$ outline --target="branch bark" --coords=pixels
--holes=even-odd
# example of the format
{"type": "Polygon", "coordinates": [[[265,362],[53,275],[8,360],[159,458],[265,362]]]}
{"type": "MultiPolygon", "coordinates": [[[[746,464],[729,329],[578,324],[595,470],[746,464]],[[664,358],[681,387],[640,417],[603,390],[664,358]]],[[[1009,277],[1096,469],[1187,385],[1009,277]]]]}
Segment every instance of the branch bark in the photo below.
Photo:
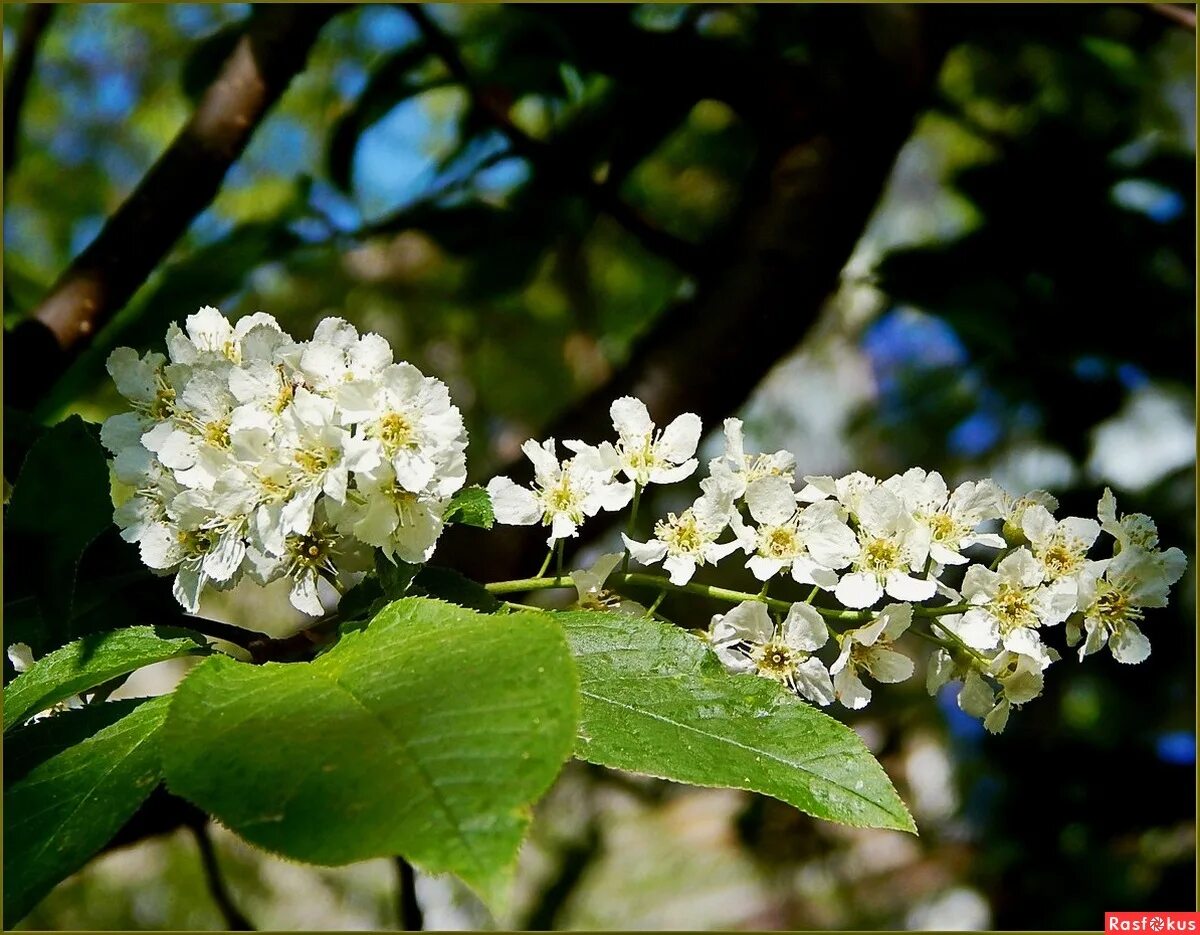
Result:
{"type": "Polygon", "coordinates": [[[228,931],[256,931],[256,928],[237,907],[225,883],[211,838],[207,823],[193,823],[190,827],[196,841],[208,889],[220,913],[228,931]]]}
{"type": "Polygon", "coordinates": [[[93,242],[75,260],[25,322],[9,334],[5,386],[8,402],[24,409],[35,402],[108,320],[133,296],[194,220],[214,200],[226,173],[245,148],[253,132],[304,64],[321,27],[343,7],[323,4],[301,5],[266,5],[256,10],[246,31],[203,96],[191,118],[93,242]]]}
{"type": "Polygon", "coordinates": [[[429,17],[420,4],[407,2],[404,7],[419,29],[432,52],[441,59],[450,73],[466,90],[474,107],[507,138],[514,152],[529,161],[542,180],[556,183],[564,189],[581,196],[597,211],[607,214],[625,228],[648,250],[670,261],[685,272],[694,272],[703,265],[703,255],[695,245],[678,238],[654,224],[622,199],[611,185],[595,183],[585,168],[562,160],[554,145],[530,136],[510,119],[504,106],[497,104],[471,73],[453,40],[429,17]]]}
{"type": "Polygon", "coordinates": [[[55,4],[29,4],[22,22],[12,66],[5,85],[3,101],[3,174],[6,179],[16,162],[19,149],[19,138],[21,118],[40,42],[56,10],[55,4]]]}
{"type": "Polygon", "coordinates": [[[1170,4],[1150,4],[1149,8],[1158,14],[1170,20],[1176,24],[1192,32],[1196,32],[1197,22],[1195,4],[1184,5],[1170,4]]]}
{"type": "MultiPolygon", "coordinates": [[[[668,312],[639,343],[629,361],[610,380],[565,412],[545,434],[596,440],[611,433],[607,406],[625,392],[641,396],[660,423],[685,409],[697,412],[710,427],[738,408],[767,371],[798,344],[815,320],[871,215],[896,158],[926,101],[950,41],[946,15],[936,8],[885,7],[828,9],[824,18],[844,17],[860,37],[859,54],[827,64],[844,79],[831,84],[823,77],[786,72],[760,93],[774,105],[762,113],[762,152],[747,182],[747,200],[707,255],[724,258],[698,277],[695,297],[668,312]]],[[[438,560],[480,580],[518,577],[546,549],[541,527],[494,527],[481,549],[481,531],[453,525],[439,544],[438,560]]],[[[159,789],[106,850],[178,827],[195,808],[159,789]]]]}
{"type": "MultiPolygon", "coordinates": [[[[898,154],[927,102],[949,42],[944,18],[915,7],[881,7],[828,14],[857,18],[841,27],[855,29],[862,49],[849,59],[825,62],[808,71],[782,70],[759,95],[774,102],[773,119],[754,128],[764,144],[746,184],[747,196],[723,235],[705,249],[712,262],[697,278],[695,296],[664,313],[636,346],[629,360],[610,378],[541,431],[538,437],[600,439],[612,434],[608,405],[623,394],[639,397],[660,425],[684,411],[696,412],[710,429],[738,409],[772,366],[799,345],[838,285],[840,273],[872,214],[898,154]]],[[[453,530],[440,548],[439,559],[482,581],[519,574],[544,551],[544,531],[538,527],[496,527],[487,550],[479,549],[469,533],[453,530]]],[[[526,472],[519,461],[496,472],[526,472]]]]}
{"type": "Polygon", "coordinates": [[[394,860],[398,876],[397,907],[399,927],[401,931],[422,931],[424,926],[423,912],[417,897],[415,881],[415,869],[405,858],[398,856],[394,860]]]}

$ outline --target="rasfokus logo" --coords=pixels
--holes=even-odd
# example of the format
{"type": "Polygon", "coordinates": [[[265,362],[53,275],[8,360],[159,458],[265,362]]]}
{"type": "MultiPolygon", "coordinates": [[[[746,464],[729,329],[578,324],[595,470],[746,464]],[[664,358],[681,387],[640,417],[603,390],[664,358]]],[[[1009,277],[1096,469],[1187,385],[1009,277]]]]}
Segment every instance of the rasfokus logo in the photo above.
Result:
{"type": "Polygon", "coordinates": [[[1197,932],[1200,928],[1200,912],[1106,912],[1105,917],[1105,932],[1116,932],[1163,933],[1168,932],[1197,932]]]}

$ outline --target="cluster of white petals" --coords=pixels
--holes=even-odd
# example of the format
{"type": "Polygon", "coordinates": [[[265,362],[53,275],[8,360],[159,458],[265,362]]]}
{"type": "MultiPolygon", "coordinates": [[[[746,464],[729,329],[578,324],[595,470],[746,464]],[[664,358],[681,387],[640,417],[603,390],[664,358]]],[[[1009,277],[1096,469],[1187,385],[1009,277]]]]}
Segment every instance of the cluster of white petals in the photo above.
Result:
{"type": "Polygon", "coordinates": [[[167,331],[167,356],[118,347],[108,359],[108,371],[133,410],[111,417],[102,428],[102,441],[114,456],[113,471],[124,496],[114,515],[125,539],[138,544],[143,562],[164,574],[175,573],[174,594],[194,614],[206,587],[224,590],[246,576],[262,584],[284,577],[291,579],[291,604],[309,615],[323,614],[316,581],[367,569],[376,547],[391,559],[417,563],[428,560],[440,535],[449,498],[465,483],[466,432],[445,385],[405,362],[395,362],[389,343],[377,334],[362,334],[342,319],[323,319],[310,341],[295,342],[269,314],[257,313],[232,323],[215,308],[206,307],[167,331]]]}
{"type": "MultiPolygon", "coordinates": [[[[1062,657],[1046,638],[1059,626],[1080,660],[1106,647],[1120,663],[1141,663],[1151,651],[1140,626],[1145,609],[1164,607],[1187,562],[1179,548],[1160,550],[1156,525],[1144,514],[1121,515],[1107,489],[1094,517],[1056,517],[1057,501],[1043,490],[1015,497],[988,479],[950,487],[940,474],[918,468],[881,480],[862,473],[796,478],[796,457],[785,451],[749,455],[739,419],[726,419],[723,454],[711,460],[692,505],[657,520],[645,540],[624,535],[625,550],[574,574],[580,606],[642,615],[654,612],[605,589],[606,579],[631,560],[664,568],[663,586],[709,592],[691,579],[704,567],[737,560],[762,587],[759,594],[726,591],[718,599],[741,603],[712,618],[707,640],[729,670],[770,678],[817,704],[861,708],[872,699],[867,681],[893,684],[914,676],[914,649],[933,644],[924,667],[929,692],[958,680],[958,705],[994,731],[1003,729],[1010,711],[1041,694],[1046,669],[1062,657]],[[812,589],[804,602],[769,598],[771,583],[782,577],[812,589]],[[909,646],[908,633],[918,633],[926,642],[909,646]]],[[[234,323],[206,307],[167,333],[167,356],[116,349],[107,369],[133,410],[108,419],[101,432],[121,495],[114,519],[150,568],[175,575],[174,594],[193,613],[205,588],[227,589],[246,575],[260,583],[289,578],[293,605],[311,615],[324,613],[316,584],[369,568],[375,548],[394,561],[425,563],[440,536],[450,499],[464,484],[466,432],[445,384],[394,358],[386,341],[337,319],[323,320],[310,341],[296,342],[261,312],[234,323]]],[[[702,421],[688,412],[659,430],[641,400],[623,396],[610,408],[615,439],[594,444],[550,439],[521,446],[534,471],[528,487],[497,476],[487,486],[496,522],[546,527],[550,547],[559,549],[599,512],[636,508],[647,486],[683,482],[695,474],[702,421]]]]}
{"type": "MultiPolygon", "coordinates": [[[[1045,669],[1061,658],[1045,637],[1062,624],[1067,646],[1077,646],[1080,659],[1107,646],[1118,662],[1140,663],[1151,650],[1139,626],[1145,608],[1162,607],[1187,564],[1180,549],[1159,550],[1157,528],[1144,514],[1118,516],[1113,494],[1106,490],[1095,517],[1056,517],[1057,501],[1043,490],[1014,497],[990,479],[965,482],[952,489],[940,474],[918,468],[881,480],[858,471],[842,477],[806,476],[797,486],[795,457],[786,451],[748,455],[739,419],[724,422],[725,451],[710,461],[696,501],[658,520],[645,542],[623,535],[628,557],[644,565],[661,564],[673,586],[688,586],[698,569],[736,557],[763,586],[762,594],[712,618],[708,638],[715,652],[730,671],[754,673],[778,681],[814,703],[860,709],[872,699],[866,680],[893,684],[913,677],[915,650],[934,643],[925,668],[930,692],[953,680],[962,681],[958,704],[993,731],[1003,730],[1009,711],[1041,694],[1045,669]],[[781,602],[762,600],[778,575],[813,588],[808,599],[772,614],[781,602]],[[927,642],[900,649],[897,640],[918,628],[927,642]],[[833,621],[853,621],[831,637],[823,613],[833,621]],[[1090,553],[1102,541],[1111,545],[1108,557],[1094,558],[1090,553]],[[829,647],[828,665],[817,655],[829,647]]],[[[616,443],[566,442],[573,456],[560,464],[552,440],[524,446],[536,470],[531,489],[498,477],[488,486],[499,522],[549,526],[549,544],[577,534],[581,523],[601,510],[621,510],[647,486],[684,480],[695,472],[701,420],[685,413],[659,432],[641,401],[625,396],[611,406],[616,443]]],[[[579,591],[581,606],[618,606],[603,584],[618,562],[606,555],[602,565],[588,570],[579,591]]]]}

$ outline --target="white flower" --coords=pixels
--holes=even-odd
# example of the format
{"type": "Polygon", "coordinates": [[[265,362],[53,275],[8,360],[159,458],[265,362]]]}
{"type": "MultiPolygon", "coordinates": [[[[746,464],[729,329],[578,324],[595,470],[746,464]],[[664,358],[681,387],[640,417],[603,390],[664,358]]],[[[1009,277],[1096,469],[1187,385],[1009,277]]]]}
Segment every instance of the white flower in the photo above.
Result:
{"type": "Polygon", "coordinates": [[[242,318],[234,325],[214,307],[206,306],[185,320],[186,334],[174,323],[169,324],[166,341],[171,362],[191,365],[209,363],[222,358],[235,364],[242,361],[242,341],[254,328],[262,326],[279,332],[279,326],[273,317],[264,313],[258,313],[242,318]]]}
{"type": "Polygon", "coordinates": [[[828,670],[812,653],[821,648],[828,641],[828,630],[816,609],[805,603],[793,603],[784,621],[778,629],[772,624],[766,605],[757,601],[746,601],[724,614],[715,615],[711,621],[709,638],[719,659],[731,672],[751,672],[782,683],[795,692],[820,705],[829,705],[834,699],[834,689],[828,670]]]}
{"type": "Polygon", "coordinates": [[[16,673],[21,674],[32,668],[35,658],[30,647],[24,643],[16,643],[9,646],[7,650],[7,655],[16,673]]]}
{"type": "Polygon", "coordinates": [[[331,393],[346,410],[353,410],[365,390],[369,394],[373,384],[393,361],[393,355],[389,343],[377,334],[360,335],[352,325],[340,318],[327,318],[317,325],[312,341],[304,346],[299,357],[298,369],[308,385],[317,391],[331,393]]]}
{"type": "Polygon", "coordinates": [[[493,477],[487,487],[497,522],[513,525],[532,525],[539,522],[550,527],[548,544],[577,535],[579,527],[586,517],[594,516],[601,510],[619,510],[632,498],[633,483],[622,484],[613,478],[617,467],[611,453],[574,441],[563,443],[576,454],[560,464],[553,439],[548,439],[540,444],[531,439],[522,444],[522,450],[533,464],[535,476],[532,489],[520,487],[506,477],[493,477]]]}
{"type": "Polygon", "coordinates": [[[912,606],[908,604],[891,604],[884,607],[877,618],[868,625],[842,633],[837,637],[840,647],[839,656],[830,668],[836,697],[847,708],[860,709],[870,702],[873,693],[862,683],[859,673],[864,672],[880,683],[896,683],[906,680],[913,674],[914,664],[909,657],[892,649],[892,645],[910,626],[912,619],[912,606]]]}
{"type": "Polygon", "coordinates": [[[315,504],[322,493],[339,502],[344,501],[348,484],[348,465],[345,449],[351,434],[342,426],[333,401],[302,388],[297,390],[291,404],[282,413],[280,430],[275,442],[285,461],[290,461],[293,493],[280,513],[284,531],[303,535],[308,533],[312,523],[315,504]]]}
{"type": "Polygon", "coordinates": [[[913,468],[884,482],[883,486],[895,493],[917,522],[928,528],[930,539],[930,554],[935,562],[955,565],[966,564],[968,559],[960,553],[975,544],[996,548],[1005,548],[1005,539],[994,533],[978,533],[976,528],[986,520],[999,518],[1000,509],[994,484],[966,482],[950,493],[940,473],[913,468]]]}
{"type": "Polygon", "coordinates": [[[178,365],[169,365],[161,354],[150,352],[141,357],[131,348],[124,347],[114,349],[107,359],[106,368],[113,378],[119,393],[131,403],[136,411],[143,414],[150,420],[155,421],[167,418],[173,410],[179,387],[185,383],[191,372],[191,368],[178,365]]]}
{"type": "MultiPolygon", "coordinates": [[[[1180,550],[1173,548],[1164,553],[1154,553],[1135,547],[1124,549],[1111,560],[1090,563],[1080,579],[1078,601],[1086,637],[1078,652],[1080,659],[1101,649],[1107,643],[1114,658],[1123,663],[1134,664],[1145,660],[1150,655],[1150,644],[1138,625],[1144,614],[1144,608],[1166,607],[1170,587],[1181,577],[1186,566],[1186,558],[1180,550]]],[[[1079,625],[1075,623],[1068,627],[1068,644],[1075,645],[1080,639],[1079,625]]]]}
{"type": "Polygon", "coordinates": [[[201,596],[206,584],[230,586],[234,583],[246,552],[240,529],[235,525],[189,528],[171,523],[156,523],[147,527],[138,542],[142,560],[148,567],[165,573],[176,572],[172,594],[190,614],[198,611],[201,596]]]}
{"type": "Polygon", "coordinates": [[[618,438],[615,448],[621,470],[628,479],[643,487],[650,483],[665,484],[684,480],[696,470],[697,462],[693,457],[699,441],[702,426],[698,416],[688,413],[679,416],[662,431],[658,433],[644,403],[634,397],[622,397],[611,403],[610,412],[618,438]]]}
{"type": "Polygon", "coordinates": [[[100,437],[113,456],[115,520],[149,566],[164,573],[175,572],[175,596],[194,613],[205,587],[231,587],[247,569],[262,583],[285,574],[293,579],[293,603],[317,614],[316,575],[336,577],[375,545],[389,558],[420,563],[429,557],[442,529],[447,498],[464,484],[466,432],[444,385],[406,363],[393,363],[391,349],[379,335],[362,335],[340,318],[322,321],[312,341],[297,343],[269,315],[256,314],[231,323],[215,309],[205,308],[187,319],[186,330],[173,325],[166,336],[170,358],[119,348],[108,359],[108,369],[133,410],[108,419],[100,437]]]}
{"type": "Polygon", "coordinates": [[[1166,577],[1173,583],[1181,577],[1186,565],[1186,558],[1180,550],[1173,548],[1163,551],[1158,550],[1159,538],[1156,524],[1149,516],[1139,513],[1122,515],[1118,521],[1116,510],[1116,501],[1110,489],[1106,488],[1097,508],[1102,529],[1116,539],[1115,553],[1130,549],[1140,549],[1150,554],[1154,562],[1160,565],[1166,577]]]}
{"type": "Polygon", "coordinates": [[[746,490],[746,502],[752,518],[759,524],[756,529],[739,530],[743,547],[750,556],[747,566],[759,581],[765,581],[786,568],[797,583],[818,585],[830,591],[838,584],[837,570],[846,567],[858,552],[857,538],[842,520],[837,504],[822,501],[799,510],[790,482],[781,476],[766,476],[750,483],[746,490]]]}
{"type": "Polygon", "coordinates": [[[154,456],[142,443],[142,437],[154,424],[145,414],[134,411],[114,415],[105,420],[101,428],[101,442],[114,456],[113,473],[120,482],[136,488],[147,482],[160,466],[154,456]]]}
{"type": "Polygon", "coordinates": [[[450,496],[462,486],[466,476],[465,455],[466,435],[460,410],[452,404],[446,384],[426,376],[409,363],[387,365],[373,381],[361,380],[347,384],[338,395],[343,421],[359,424],[353,439],[348,446],[348,463],[355,473],[371,473],[385,463],[389,464],[397,482],[406,490],[415,493],[429,492],[440,497],[450,496]]]}
{"type": "MultiPolygon", "coordinates": [[[[1044,667],[1040,659],[1030,656],[1005,650],[999,653],[988,665],[987,674],[999,683],[999,699],[994,706],[983,718],[984,727],[991,733],[998,734],[1005,728],[1011,708],[1017,708],[1041,695],[1044,682],[1044,667]]],[[[1051,649],[1052,658],[1057,659],[1057,654],[1051,649]]]]}
{"type": "Polygon", "coordinates": [[[310,531],[304,534],[287,536],[283,556],[271,556],[251,548],[247,553],[250,576],[261,584],[266,584],[285,576],[291,579],[290,602],[296,609],[311,616],[321,616],[326,612],[318,596],[317,580],[322,577],[338,580],[345,572],[366,571],[371,565],[370,549],[356,539],[340,535],[324,514],[325,500],[321,502],[310,531]]]}
{"type": "Polygon", "coordinates": [[[740,498],[745,494],[747,486],[760,478],[780,477],[790,484],[794,481],[795,467],[795,457],[788,451],[780,450],[770,454],[764,453],[751,456],[744,453],[743,420],[728,417],[724,422],[725,451],[721,457],[710,461],[709,468],[712,474],[726,467],[733,480],[733,490],[735,498],[740,498]]]}
{"type": "Polygon", "coordinates": [[[837,479],[827,476],[805,476],[806,486],[798,493],[797,498],[804,502],[816,502],[831,497],[843,506],[850,516],[856,517],[863,497],[876,488],[879,483],[877,479],[862,472],[856,471],[837,479]]]}
{"type": "Polygon", "coordinates": [[[609,611],[632,616],[644,616],[648,610],[638,603],[605,588],[604,584],[623,559],[623,552],[602,554],[588,569],[575,569],[571,575],[577,594],[577,603],[580,609],[598,611],[609,611]]]}
{"type": "Polygon", "coordinates": [[[142,436],[142,446],[154,454],[162,465],[174,472],[179,482],[185,486],[211,487],[217,476],[227,468],[231,460],[230,422],[236,400],[229,391],[226,376],[215,371],[195,371],[177,399],[170,418],[157,424],[142,436]]]}
{"type": "Polygon", "coordinates": [[[1095,520],[1069,516],[1057,522],[1049,511],[1040,505],[1034,505],[1026,508],[1021,521],[1021,527],[1033,555],[1042,567],[1046,581],[1077,578],[1084,568],[1087,553],[1100,533],[1100,524],[1095,520]]]}
{"type": "Polygon", "coordinates": [[[425,493],[414,493],[399,483],[389,464],[384,463],[376,474],[358,476],[356,489],[349,493],[343,506],[330,500],[325,507],[341,532],[355,537],[368,545],[380,548],[389,560],[421,565],[431,558],[443,528],[448,499],[425,493]]]}
{"type": "Polygon", "coordinates": [[[966,672],[963,684],[958,693],[957,702],[960,709],[971,716],[982,719],[986,717],[996,706],[995,694],[994,690],[977,668],[971,667],[966,672]]]}
{"type": "Polygon", "coordinates": [[[672,583],[678,585],[687,584],[699,566],[715,564],[738,548],[741,542],[736,538],[723,544],[717,541],[735,516],[732,487],[722,482],[722,475],[702,481],[703,495],[681,514],[669,513],[667,518],[656,523],[653,538],[644,544],[621,534],[631,556],[640,563],[648,565],[662,561],[672,583]]]}
{"type": "Polygon", "coordinates": [[[1050,657],[1037,631],[1041,627],[1061,623],[1074,610],[1076,597],[1074,582],[1064,581],[1043,584],[1043,570],[1028,548],[1021,547],[1003,559],[995,572],[980,565],[971,565],[963,580],[962,595],[971,606],[961,617],[955,615],[939,619],[971,648],[987,651],[1001,645],[1008,650],[1035,658],[1044,666],[1049,664],[1050,657]]]}
{"type": "Polygon", "coordinates": [[[934,580],[914,577],[911,573],[923,569],[929,550],[929,530],[916,522],[893,493],[877,485],[859,498],[855,514],[857,521],[857,544],[851,572],[842,577],[835,590],[836,598],[847,607],[856,608],[870,607],[886,593],[897,600],[915,602],[926,600],[936,594],[937,586],[934,580]]]}
{"type": "Polygon", "coordinates": [[[996,493],[1003,523],[1002,534],[1007,543],[1014,546],[1029,544],[1022,527],[1025,511],[1034,506],[1039,506],[1052,513],[1059,507],[1057,499],[1044,490],[1034,490],[1016,498],[990,480],[982,483],[991,484],[996,493]]]}
{"type": "Polygon", "coordinates": [[[1156,550],[1159,541],[1157,527],[1152,518],[1142,513],[1124,514],[1118,519],[1116,499],[1111,489],[1106,487],[1098,505],[1098,515],[1102,530],[1116,539],[1121,549],[1136,547],[1151,553],[1156,550]]]}

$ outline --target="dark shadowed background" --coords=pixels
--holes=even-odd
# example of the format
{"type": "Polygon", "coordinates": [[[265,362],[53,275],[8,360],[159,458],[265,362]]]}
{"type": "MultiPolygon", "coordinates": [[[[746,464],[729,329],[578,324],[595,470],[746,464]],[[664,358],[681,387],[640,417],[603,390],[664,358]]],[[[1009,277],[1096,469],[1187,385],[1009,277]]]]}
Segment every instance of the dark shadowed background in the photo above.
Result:
{"type": "MultiPolygon", "coordinates": [[[[20,429],[75,413],[97,422],[120,407],[102,366],[113,346],[159,347],[167,324],[211,303],[232,317],[267,310],[299,338],[330,314],[386,336],[402,357],[447,382],[472,434],[468,460],[475,481],[513,467],[525,437],[604,437],[609,400],[632,391],[661,419],[695,410],[711,430],[738,414],[759,448],[791,447],[803,473],[940,469],[952,482],[990,474],[1015,492],[1045,486],[1070,513],[1090,515],[1105,484],[1123,508],[1156,517],[1163,542],[1194,556],[1195,9],[1145,6],[295,6],[102,4],[4,7],[4,164],[5,478],[13,480],[24,451],[20,429]]],[[[1170,608],[1146,620],[1154,654],[1138,667],[1068,655],[1048,671],[1047,690],[995,738],[957,711],[952,693],[928,698],[919,679],[878,690],[870,708],[847,717],[881,759],[915,814],[922,836],[838,828],[751,794],[679,787],[572,764],[539,811],[505,928],[1101,928],[1104,910],[1195,908],[1195,575],[1189,569],[1170,608]]],[[[223,928],[183,821],[160,796],[114,848],[58,888],[23,924],[35,928],[223,928]]],[[[261,928],[394,927],[396,871],[386,860],[330,871],[270,859],[218,830],[217,855],[237,904],[261,928]]],[[[540,536],[455,528],[434,558],[488,580],[533,573],[544,548],[540,536]]],[[[245,587],[207,602],[204,612],[283,636],[301,626],[279,591],[245,587]]],[[[429,928],[496,924],[448,880],[417,879],[429,928]]],[[[180,674],[175,662],[139,674],[126,692],[164,691],[180,674]]],[[[684,596],[661,608],[686,626],[705,626],[710,608],[684,596]]],[[[572,568],[616,541],[613,529],[585,529],[572,568]]],[[[163,607],[158,593],[126,596],[132,622],[163,607]]],[[[690,486],[652,499],[652,515],[695,496],[690,486]]],[[[115,537],[84,564],[126,561],[115,537]]]]}

